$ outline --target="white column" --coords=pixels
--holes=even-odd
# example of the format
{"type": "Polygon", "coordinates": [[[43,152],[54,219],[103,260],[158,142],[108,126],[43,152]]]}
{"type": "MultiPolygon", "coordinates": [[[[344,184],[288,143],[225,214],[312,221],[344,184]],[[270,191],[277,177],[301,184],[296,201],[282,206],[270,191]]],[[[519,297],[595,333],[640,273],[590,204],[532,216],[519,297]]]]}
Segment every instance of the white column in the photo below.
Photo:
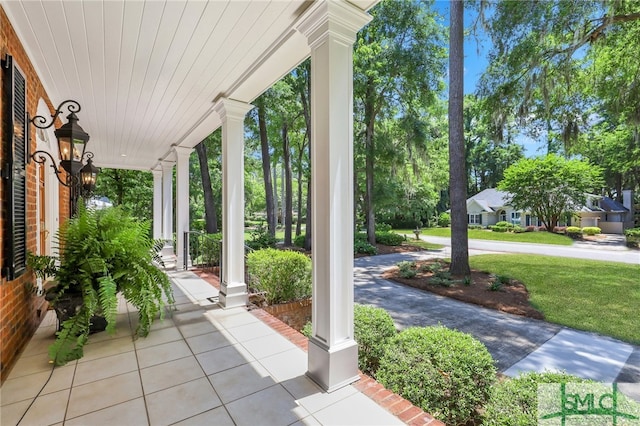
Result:
{"type": "Polygon", "coordinates": [[[174,161],[161,161],[162,173],[162,222],[163,226],[162,233],[162,238],[166,241],[162,251],[162,256],[166,259],[174,255],[172,239],[173,229],[173,171],[174,161]]]}
{"type": "Polygon", "coordinates": [[[160,168],[152,169],[153,179],[153,239],[161,239],[163,236],[162,229],[162,171],[160,168]]]}
{"type": "Polygon", "coordinates": [[[224,308],[229,308],[246,305],[248,300],[247,286],[245,282],[244,251],[244,121],[245,115],[253,106],[249,104],[229,99],[222,99],[213,107],[222,120],[222,222],[223,236],[222,259],[222,279],[219,297],[219,304],[224,308]]]}
{"type": "MultiPolygon", "coordinates": [[[[189,156],[194,149],[176,146],[174,149],[177,157],[176,176],[176,252],[177,260],[176,269],[181,270],[185,269],[184,249],[185,248],[184,239],[184,233],[189,230],[189,156]]],[[[186,260],[188,261],[188,255],[186,260]]]]}
{"type": "Polygon", "coordinates": [[[313,331],[309,342],[307,375],[324,389],[330,392],[358,380],[357,345],[353,337],[353,224],[351,219],[353,212],[353,76],[352,47],[358,30],[370,20],[370,16],[351,4],[340,1],[327,1],[319,4],[298,28],[307,37],[311,50],[311,98],[312,128],[311,149],[312,193],[313,331]]]}

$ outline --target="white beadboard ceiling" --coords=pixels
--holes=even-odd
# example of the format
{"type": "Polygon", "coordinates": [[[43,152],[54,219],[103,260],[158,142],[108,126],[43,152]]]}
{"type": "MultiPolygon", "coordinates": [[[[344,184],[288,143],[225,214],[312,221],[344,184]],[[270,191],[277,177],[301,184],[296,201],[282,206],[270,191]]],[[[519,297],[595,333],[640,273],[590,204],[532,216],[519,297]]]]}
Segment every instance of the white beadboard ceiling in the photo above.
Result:
{"type": "MultiPolygon", "coordinates": [[[[23,44],[55,107],[64,100],[73,99],[80,102],[79,123],[91,136],[87,150],[94,152],[96,164],[103,167],[150,170],[162,159],[172,159],[172,146],[192,147],[221,125],[218,117],[212,109],[215,101],[222,97],[250,102],[309,55],[306,39],[294,29],[298,20],[315,5],[310,0],[216,0],[212,1],[158,0],[2,0],[2,5],[23,44]]],[[[352,0],[353,4],[365,10],[373,6],[377,0],[352,0]]]]}

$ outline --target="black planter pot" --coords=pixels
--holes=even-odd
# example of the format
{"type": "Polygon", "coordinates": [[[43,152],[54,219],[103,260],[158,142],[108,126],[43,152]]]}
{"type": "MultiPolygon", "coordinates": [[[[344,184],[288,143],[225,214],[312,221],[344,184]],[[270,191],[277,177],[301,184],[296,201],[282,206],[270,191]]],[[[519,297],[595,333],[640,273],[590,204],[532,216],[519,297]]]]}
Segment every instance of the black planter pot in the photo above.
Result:
{"type": "MultiPolygon", "coordinates": [[[[83,300],[82,293],[78,292],[68,292],[56,299],[57,293],[54,292],[48,292],[44,298],[49,301],[56,300],[54,307],[58,321],[57,331],[61,331],[63,322],[75,315],[83,304],[83,300]]],[[[96,315],[91,317],[90,323],[89,334],[97,333],[106,329],[107,323],[106,319],[104,317],[96,315]]]]}

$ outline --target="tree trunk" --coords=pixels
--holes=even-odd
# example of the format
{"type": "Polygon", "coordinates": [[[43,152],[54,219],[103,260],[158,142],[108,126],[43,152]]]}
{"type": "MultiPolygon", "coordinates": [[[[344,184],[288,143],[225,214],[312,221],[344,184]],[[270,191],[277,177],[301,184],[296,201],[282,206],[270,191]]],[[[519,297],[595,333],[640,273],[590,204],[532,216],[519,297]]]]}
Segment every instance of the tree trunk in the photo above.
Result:
{"type": "Polygon", "coordinates": [[[280,220],[279,207],[279,201],[277,185],[277,163],[274,163],[273,168],[273,188],[274,210],[275,222],[276,226],[278,224],[280,220]]]}
{"type": "Polygon", "coordinates": [[[205,231],[210,234],[218,232],[216,207],[212,188],[205,142],[203,139],[195,148],[198,156],[204,197],[205,217],[205,231]]]}
{"type": "Polygon", "coordinates": [[[282,126],[283,150],[284,175],[285,185],[284,203],[285,207],[285,223],[284,246],[292,246],[292,218],[293,214],[292,209],[293,194],[292,183],[292,175],[290,146],[290,142],[288,136],[288,126],[286,122],[282,126]]]}
{"type": "Polygon", "coordinates": [[[466,201],[467,177],[465,158],[464,128],[463,115],[463,80],[464,76],[463,31],[463,15],[464,5],[463,1],[454,0],[450,2],[450,32],[449,87],[449,145],[450,177],[449,181],[451,210],[451,236],[452,246],[450,271],[453,275],[466,276],[470,274],[468,247],[468,233],[466,201]]]}
{"type": "Polygon", "coordinates": [[[295,234],[297,238],[301,233],[301,223],[303,215],[302,202],[302,197],[303,193],[302,189],[303,183],[303,170],[302,166],[303,156],[305,145],[304,147],[304,143],[302,148],[298,154],[298,159],[297,182],[297,208],[298,212],[297,216],[296,229],[295,234]]]}
{"type": "Polygon", "coordinates": [[[375,154],[374,138],[375,106],[373,88],[373,82],[368,87],[366,96],[367,100],[364,107],[365,111],[366,130],[365,131],[365,206],[367,239],[370,244],[375,245],[376,241],[375,234],[375,217],[373,196],[374,178],[374,152],[375,154]]]}
{"type": "Polygon", "coordinates": [[[261,143],[262,165],[265,191],[268,231],[270,236],[275,238],[276,224],[274,201],[273,187],[271,179],[271,160],[269,150],[269,148],[264,104],[260,97],[256,102],[258,109],[258,113],[259,131],[261,143]]]}
{"type": "MultiPolygon", "coordinates": [[[[309,168],[311,169],[311,149],[312,151],[311,129],[310,94],[311,93],[310,66],[310,62],[306,62],[306,70],[307,86],[300,91],[301,102],[303,107],[303,113],[306,125],[306,134],[309,148],[309,168]]],[[[311,171],[310,169],[307,184],[306,219],[305,224],[305,242],[304,246],[305,250],[311,250],[312,226],[312,207],[311,198],[312,194],[311,183],[311,171]]]]}

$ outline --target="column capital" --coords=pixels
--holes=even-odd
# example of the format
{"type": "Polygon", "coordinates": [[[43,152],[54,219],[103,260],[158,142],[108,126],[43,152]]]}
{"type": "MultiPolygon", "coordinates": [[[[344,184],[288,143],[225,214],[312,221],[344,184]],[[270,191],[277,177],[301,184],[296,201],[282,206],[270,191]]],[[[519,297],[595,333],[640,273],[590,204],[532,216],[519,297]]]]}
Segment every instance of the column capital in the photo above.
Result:
{"type": "Polygon", "coordinates": [[[348,2],[340,0],[326,0],[321,2],[306,15],[297,26],[297,30],[303,34],[307,39],[309,44],[312,48],[323,40],[330,34],[342,38],[345,43],[352,44],[355,42],[357,32],[369,22],[373,17],[361,9],[348,2]]]}
{"type": "Polygon", "coordinates": [[[165,171],[170,170],[175,166],[176,162],[172,160],[161,160],[159,163],[162,170],[165,171]]]}
{"type": "Polygon", "coordinates": [[[161,165],[158,165],[151,169],[151,171],[154,177],[161,177],[162,175],[162,168],[159,166],[161,165]]]}
{"type": "Polygon", "coordinates": [[[186,157],[187,158],[190,156],[194,149],[192,148],[185,147],[179,146],[174,146],[173,148],[178,160],[182,157],[186,157]]]}
{"type": "Polygon", "coordinates": [[[244,120],[246,113],[250,111],[254,106],[248,103],[227,98],[222,98],[217,101],[213,108],[223,122],[229,119],[239,119],[244,120]]]}

